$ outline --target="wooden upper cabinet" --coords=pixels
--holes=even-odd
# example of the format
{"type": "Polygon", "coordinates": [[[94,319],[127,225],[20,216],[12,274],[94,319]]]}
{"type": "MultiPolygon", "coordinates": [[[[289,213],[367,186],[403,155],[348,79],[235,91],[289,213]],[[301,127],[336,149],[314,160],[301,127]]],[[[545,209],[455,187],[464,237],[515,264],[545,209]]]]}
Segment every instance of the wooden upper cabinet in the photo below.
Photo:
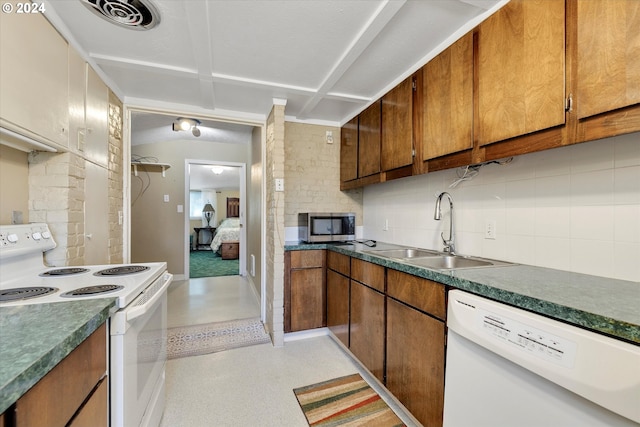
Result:
{"type": "Polygon", "coordinates": [[[577,115],[580,119],[640,103],[640,2],[636,0],[577,0],[577,92],[575,96],[577,115]]]}
{"type": "Polygon", "coordinates": [[[412,165],[413,161],[413,81],[411,76],[382,97],[382,131],[381,154],[381,166],[383,171],[387,171],[405,166],[412,165]]]}
{"type": "Polygon", "coordinates": [[[377,101],[363,111],[359,117],[359,129],[358,134],[359,138],[358,153],[358,177],[366,177],[380,172],[381,152],[381,102],[377,101]]]}
{"type": "Polygon", "coordinates": [[[484,145],[565,124],[565,0],[512,0],[478,27],[478,143],[484,145]]]}
{"type": "Polygon", "coordinates": [[[472,134],[473,116],[473,33],[468,33],[455,43],[426,64],[423,70],[423,128],[422,143],[423,161],[472,148],[473,144],[472,134]]]}
{"type": "Polygon", "coordinates": [[[341,129],[340,165],[340,181],[344,182],[356,179],[358,176],[358,117],[356,116],[344,125],[341,129]]]}

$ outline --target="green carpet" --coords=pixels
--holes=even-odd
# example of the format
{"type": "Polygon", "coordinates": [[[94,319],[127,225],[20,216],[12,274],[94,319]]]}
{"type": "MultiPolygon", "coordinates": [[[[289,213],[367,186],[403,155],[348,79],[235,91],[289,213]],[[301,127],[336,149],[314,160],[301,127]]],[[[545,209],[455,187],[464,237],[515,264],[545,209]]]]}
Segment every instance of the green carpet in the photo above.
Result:
{"type": "Polygon", "coordinates": [[[219,254],[212,251],[192,251],[190,254],[190,278],[211,277],[237,275],[239,274],[239,260],[223,260],[219,254]]]}

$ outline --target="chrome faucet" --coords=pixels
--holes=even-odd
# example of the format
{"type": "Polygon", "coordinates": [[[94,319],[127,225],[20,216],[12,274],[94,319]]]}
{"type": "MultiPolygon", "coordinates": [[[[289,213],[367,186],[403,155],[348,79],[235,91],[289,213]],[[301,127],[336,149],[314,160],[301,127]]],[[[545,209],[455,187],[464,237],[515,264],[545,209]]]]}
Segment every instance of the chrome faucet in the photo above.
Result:
{"type": "Polygon", "coordinates": [[[444,239],[444,234],[442,231],[441,235],[444,245],[444,252],[454,255],[455,253],[454,233],[453,220],[453,202],[452,198],[450,194],[446,192],[442,192],[437,196],[436,203],[435,207],[434,220],[441,220],[441,203],[442,199],[445,195],[449,198],[450,212],[450,220],[449,239],[444,239]]]}

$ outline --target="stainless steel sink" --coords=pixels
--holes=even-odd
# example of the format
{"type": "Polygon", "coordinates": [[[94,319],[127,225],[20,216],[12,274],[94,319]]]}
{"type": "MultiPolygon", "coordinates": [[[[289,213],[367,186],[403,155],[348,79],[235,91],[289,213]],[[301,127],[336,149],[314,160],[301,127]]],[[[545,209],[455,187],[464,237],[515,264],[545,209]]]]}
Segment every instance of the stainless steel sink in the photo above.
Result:
{"type": "Polygon", "coordinates": [[[439,270],[449,270],[464,269],[484,267],[494,267],[514,265],[513,263],[473,257],[454,255],[441,255],[434,257],[428,257],[406,260],[408,264],[439,270]]]}
{"type": "Polygon", "coordinates": [[[385,257],[399,259],[410,259],[424,257],[440,256],[442,254],[440,252],[432,250],[411,248],[401,248],[397,249],[382,249],[362,251],[370,254],[385,257]]]}

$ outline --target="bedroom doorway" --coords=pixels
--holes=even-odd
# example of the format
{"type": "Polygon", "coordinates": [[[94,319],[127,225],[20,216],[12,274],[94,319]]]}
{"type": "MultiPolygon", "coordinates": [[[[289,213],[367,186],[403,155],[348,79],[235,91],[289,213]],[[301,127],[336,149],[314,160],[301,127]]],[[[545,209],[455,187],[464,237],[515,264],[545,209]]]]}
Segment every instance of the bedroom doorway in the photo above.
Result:
{"type": "Polygon", "coordinates": [[[207,160],[187,159],[185,163],[185,214],[185,231],[188,248],[185,252],[185,277],[192,278],[246,275],[246,263],[244,250],[246,238],[245,233],[246,167],[244,163],[223,162],[207,160]]]}

